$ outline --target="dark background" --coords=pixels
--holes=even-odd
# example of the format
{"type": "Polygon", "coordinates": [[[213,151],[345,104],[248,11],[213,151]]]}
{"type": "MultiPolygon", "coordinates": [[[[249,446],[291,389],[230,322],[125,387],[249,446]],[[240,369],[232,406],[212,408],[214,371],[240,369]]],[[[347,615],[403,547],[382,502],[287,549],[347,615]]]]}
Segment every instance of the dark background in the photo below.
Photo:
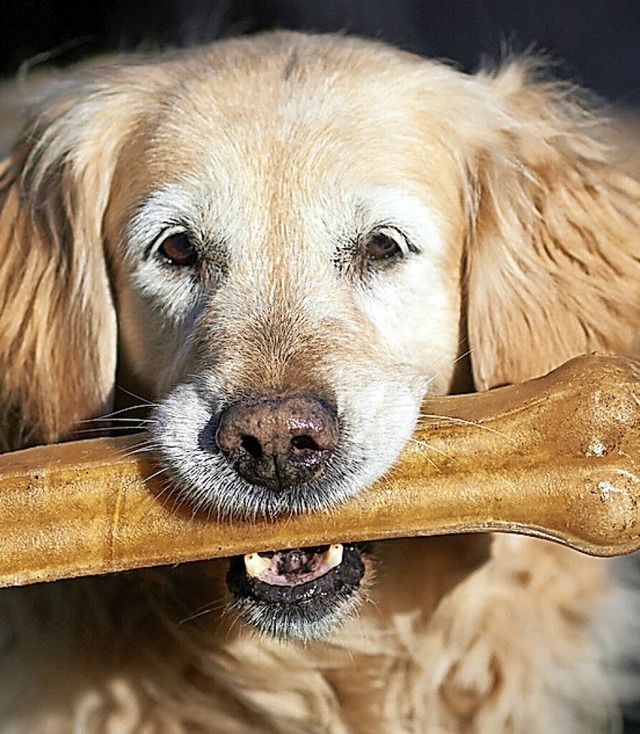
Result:
{"type": "Polygon", "coordinates": [[[324,31],[349,31],[386,40],[419,53],[455,60],[465,70],[474,70],[483,54],[496,59],[505,43],[522,52],[533,45],[563,62],[558,71],[622,106],[640,107],[640,0],[111,0],[107,3],[94,0],[0,0],[0,74],[13,75],[21,62],[42,52],[58,49],[56,62],[66,62],[107,50],[128,50],[157,45],[184,46],[225,36],[277,27],[324,31]],[[73,50],[60,50],[67,41],[79,43],[73,50]]]}
{"type": "MultiPolygon", "coordinates": [[[[463,70],[474,70],[483,56],[498,60],[505,46],[519,52],[532,48],[548,52],[558,63],[556,73],[585,85],[621,109],[640,109],[640,0],[112,0],[103,3],[98,0],[0,0],[0,75],[11,76],[25,60],[34,60],[40,53],[51,52],[58,65],[103,52],[190,45],[222,37],[274,28],[285,28],[321,31],[345,31],[383,39],[417,53],[454,60],[463,70]]],[[[640,734],[640,706],[628,708],[625,734],[640,734]]]]}

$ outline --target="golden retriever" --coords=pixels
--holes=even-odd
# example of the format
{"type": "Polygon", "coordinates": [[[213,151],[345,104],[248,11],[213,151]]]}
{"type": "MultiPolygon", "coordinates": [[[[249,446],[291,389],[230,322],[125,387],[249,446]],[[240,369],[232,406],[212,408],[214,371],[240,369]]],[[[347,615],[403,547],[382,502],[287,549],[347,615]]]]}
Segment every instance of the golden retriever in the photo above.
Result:
{"type": "MultiPolygon", "coordinates": [[[[474,76],[378,44],[349,38],[278,33],[87,71],[54,86],[32,109],[16,147],[2,169],[0,236],[0,443],[5,450],[82,435],[87,419],[110,415],[127,389],[149,401],[149,440],[182,500],[218,516],[248,519],[331,507],[383,476],[410,439],[425,395],[486,388],[539,376],[576,354],[597,350],[635,356],[640,352],[640,185],[625,175],[603,143],[597,122],[568,87],[547,81],[527,58],[474,76]]],[[[607,564],[547,542],[520,537],[478,535],[282,550],[221,561],[1,592],[1,731],[37,734],[329,733],[334,734],[580,734],[614,731],[619,722],[613,674],[632,609],[611,583],[607,564]]]]}

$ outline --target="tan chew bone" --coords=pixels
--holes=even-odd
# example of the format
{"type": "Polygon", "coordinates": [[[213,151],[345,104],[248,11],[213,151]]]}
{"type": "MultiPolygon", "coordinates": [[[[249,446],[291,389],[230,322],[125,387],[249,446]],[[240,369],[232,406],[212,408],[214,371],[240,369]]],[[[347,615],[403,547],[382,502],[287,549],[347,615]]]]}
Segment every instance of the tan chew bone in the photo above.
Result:
{"type": "Polygon", "coordinates": [[[143,438],[98,439],[24,450],[0,456],[0,585],[4,586],[281,548],[338,542],[462,532],[509,531],[551,538],[593,555],[624,554],[640,547],[638,462],[640,458],[640,366],[624,358],[594,356],[577,358],[541,379],[484,393],[426,400],[422,411],[431,415],[422,419],[413,440],[393,468],[384,478],[349,501],[329,511],[270,522],[220,522],[175,503],[150,454],[135,450],[143,438]]]}

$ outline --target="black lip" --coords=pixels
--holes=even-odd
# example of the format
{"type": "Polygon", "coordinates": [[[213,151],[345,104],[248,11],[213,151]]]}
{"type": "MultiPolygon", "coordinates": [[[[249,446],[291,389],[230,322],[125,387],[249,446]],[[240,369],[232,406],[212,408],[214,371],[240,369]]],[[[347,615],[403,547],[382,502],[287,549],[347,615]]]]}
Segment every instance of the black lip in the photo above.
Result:
{"type": "Polygon", "coordinates": [[[270,585],[246,574],[243,556],[231,558],[227,578],[227,584],[235,600],[235,605],[247,622],[260,631],[282,639],[294,639],[309,640],[325,636],[338,626],[347,612],[353,609],[358,602],[358,592],[366,571],[363,556],[368,550],[363,544],[343,544],[343,562],[322,576],[307,582],[291,586],[270,585]]]}
{"type": "Polygon", "coordinates": [[[342,563],[316,579],[304,583],[291,586],[283,586],[267,584],[248,575],[245,570],[243,557],[232,557],[227,577],[227,582],[231,592],[237,597],[251,597],[263,602],[293,604],[307,602],[314,598],[329,596],[345,591],[355,591],[360,585],[365,569],[360,550],[354,545],[345,545],[342,563]]]}

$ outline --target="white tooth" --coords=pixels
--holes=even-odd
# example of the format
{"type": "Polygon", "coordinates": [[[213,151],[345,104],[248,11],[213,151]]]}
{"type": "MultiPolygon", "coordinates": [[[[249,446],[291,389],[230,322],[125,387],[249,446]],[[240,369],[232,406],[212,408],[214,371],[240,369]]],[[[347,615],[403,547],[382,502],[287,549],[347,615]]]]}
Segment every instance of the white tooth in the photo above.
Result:
{"type": "Polygon", "coordinates": [[[271,567],[271,559],[262,557],[259,553],[256,552],[249,554],[244,556],[245,568],[248,575],[257,578],[259,578],[265,570],[271,567]]]}
{"type": "Polygon", "coordinates": [[[323,555],[323,560],[329,570],[333,569],[341,564],[343,559],[343,544],[332,544],[323,555]]]}

